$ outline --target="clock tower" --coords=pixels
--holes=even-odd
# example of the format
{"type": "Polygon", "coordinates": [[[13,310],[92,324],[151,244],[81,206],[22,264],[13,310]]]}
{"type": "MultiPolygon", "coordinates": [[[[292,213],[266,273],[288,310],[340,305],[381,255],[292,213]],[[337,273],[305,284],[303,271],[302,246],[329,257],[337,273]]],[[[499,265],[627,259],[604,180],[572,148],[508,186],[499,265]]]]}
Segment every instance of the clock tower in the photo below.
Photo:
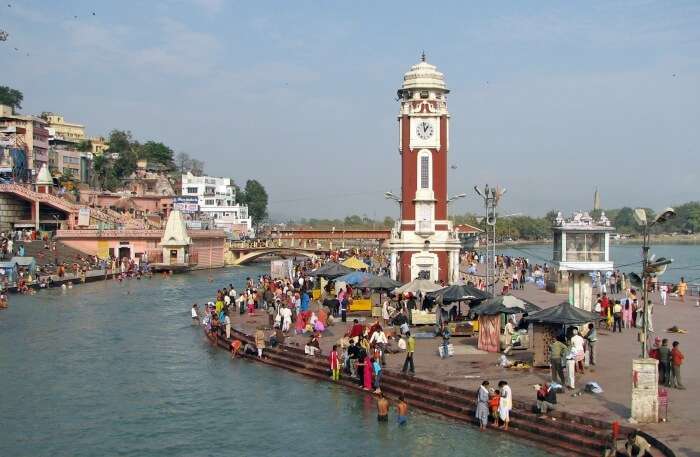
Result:
{"type": "Polygon", "coordinates": [[[460,243],[448,218],[447,173],[447,157],[449,145],[449,117],[446,97],[449,92],[445,84],[444,75],[427,62],[424,53],[420,61],[404,74],[402,87],[397,92],[400,108],[398,119],[399,127],[399,150],[401,157],[401,219],[393,233],[390,241],[392,277],[408,282],[419,277],[432,280],[442,280],[449,284],[459,280],[459,257],[460,243]]]}

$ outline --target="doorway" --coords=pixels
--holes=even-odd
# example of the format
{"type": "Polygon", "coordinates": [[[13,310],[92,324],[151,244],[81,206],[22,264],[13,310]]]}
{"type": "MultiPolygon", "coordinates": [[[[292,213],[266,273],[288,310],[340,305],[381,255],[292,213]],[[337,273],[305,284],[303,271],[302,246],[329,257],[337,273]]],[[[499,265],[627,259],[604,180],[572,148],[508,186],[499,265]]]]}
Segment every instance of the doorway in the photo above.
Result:
{"type": "Polygon", "coordinates": [[[129,247],[119,247],[119,258],[131,258],[131,248],[129,247]]]}

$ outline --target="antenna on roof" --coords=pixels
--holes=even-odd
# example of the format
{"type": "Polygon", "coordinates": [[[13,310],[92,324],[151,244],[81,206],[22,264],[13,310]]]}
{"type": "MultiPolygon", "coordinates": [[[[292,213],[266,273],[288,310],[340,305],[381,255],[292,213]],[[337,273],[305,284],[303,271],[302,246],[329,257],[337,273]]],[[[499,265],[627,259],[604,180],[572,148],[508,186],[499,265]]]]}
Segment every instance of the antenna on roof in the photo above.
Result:
{"type": "Polygon", "coordinates": [[[423,49],[421,56],[421,61],[424,62],[426,61],[426,55],[423,49]]]}

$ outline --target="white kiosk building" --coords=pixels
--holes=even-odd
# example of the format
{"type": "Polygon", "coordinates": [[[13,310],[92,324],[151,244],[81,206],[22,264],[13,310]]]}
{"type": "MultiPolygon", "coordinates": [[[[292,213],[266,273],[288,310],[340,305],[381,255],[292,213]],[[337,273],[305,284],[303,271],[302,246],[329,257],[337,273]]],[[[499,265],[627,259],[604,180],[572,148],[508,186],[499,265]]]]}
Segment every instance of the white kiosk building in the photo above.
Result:
{"type": "Polygon", "coordinates": [[[613,270],[614,265],[610,255],[610,235],[614,229],[603,212],[596,222],[589,214],[585,213],[574,213],[571,219],[565,220],[559,212],[552,228],[553,232],[553,257],[552,266],[547,285],[548,290],[561,293],[568,292],[570,303],[576,307],[591,311],[593,307],[593,285],[592,274],[599,271],[603,281],[606,273],[613,270]]]}
{"type": "Polygon", "coordinates": [[[187,233],[186,226],[179,210],[172,210],[169,215],[164,233],[160,243],[162,250],[162,266],[173,268],[184,268],[189,267],[189,249],[192,242],[187,233]]]}

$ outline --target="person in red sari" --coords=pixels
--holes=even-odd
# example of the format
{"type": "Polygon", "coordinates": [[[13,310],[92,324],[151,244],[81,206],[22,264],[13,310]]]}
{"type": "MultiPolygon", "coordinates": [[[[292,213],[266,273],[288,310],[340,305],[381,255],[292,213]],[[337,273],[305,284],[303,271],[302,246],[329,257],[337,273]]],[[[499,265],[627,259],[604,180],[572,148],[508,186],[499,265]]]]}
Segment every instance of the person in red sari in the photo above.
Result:
{"type": "Polygon", "coordinates": [[[369,356],[367,354],[364,359],[363,372],[363,386],[364,390],[372,390],[372,364],[369,356]]]}

